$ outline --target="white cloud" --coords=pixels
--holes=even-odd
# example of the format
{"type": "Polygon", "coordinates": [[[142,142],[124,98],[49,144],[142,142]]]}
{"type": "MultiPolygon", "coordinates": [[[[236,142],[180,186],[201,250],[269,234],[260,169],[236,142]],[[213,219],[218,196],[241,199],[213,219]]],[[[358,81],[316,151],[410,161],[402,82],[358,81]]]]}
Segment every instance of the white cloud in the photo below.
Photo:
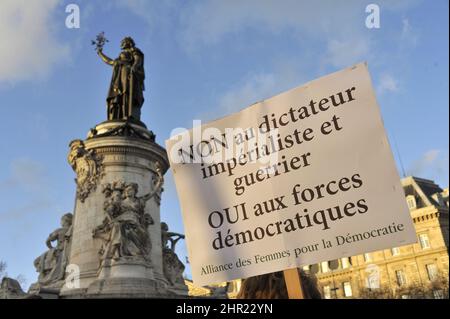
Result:
{"type": "MultiPolygon", "coordinates": [[[[0,82],[11,84],[19,81],[45,77],[55,65],[68,59],[69,49],[68,45],[60,43],[56,37],[53,26],[55,22],[51,19],[58,6],[58,0],[44,0],[40,1],[18,0],[0,0],[0,35],[3,45],[0,51],[0,82]]],[[[59,24],[64,27],[63,21],[59,24]]]]}
{"type": "Polygon", "coordinates": [[[10,177],[0,183],[0,190],[5,189],[9,189],[15,187],[25,190],[39,193],[47,191],[47,179],[46,175],[45,170],[41,163],[35,161],[27,158],[16,158],[11,162],[10,167],[10,177]]]}
{"type": "Polygon", "coordinates": [[[183,11],[181,18],[184,30],[183,39],[186,45],[193,46],[200,44],[210,44],[218,42],[225,35],[247,28],[256,28],[274,33],[286,30],[291,30],[295,32],[306,32],[312,34],[333,32],[344,29],[351,30],[346,26],[355,22],[355,17],[359,14],[361,19],[364,11],[359,12],[357,8],[364,8],[360,5],[356,5],[358,1],[352,1],[343,6],[331,0],[313,2],[309,1],[289,0],[280,1],[266,0],[249,0],[243,1],[231,0],[227,1],[217,0],[200,2],[196,5],[183,11]]]}
{"type": "Polygon", "coordinates": [[[150,9],[150,5],[149,1],[143,0],[116,0],[112,3],[116,6],[120,8],[127,9],[132,13],[142,18],[147,21],[147,22],[152,24],[153,20],[154,14],[152,10],[148,10],[150,9]]]}
{"type": "Polygon", "coordinates": [[[267,98],[277,93],[276,90],[279,86],[277,83],[277,78],[274,74],[268,73],[262,73],[248,76],[243,80],[218,97],[218,106],[207,111],[197,115],[195,118],[204,121],[209,121],[241,110],[265,98],[267,98]]]}
{"type": "Polygon", "coordinates": [[[29,215],[50,207],[53,205],[53,201],[49,195],[49,180],[44,166],[39,162],[26,158],[15,158],[10,165],[10,172],[9,177],[0,182],[0,191],[6,199],[10,193],[15,199],[18,193],[22,198],[11,207],[0,212],[0,222],[14,220],[18,220],[29,215]]]}
{"type": "MultiPolygon", "coordinates": [[[[358,0],[347,0],[343,3],[333,0],[310,1],[306,0],[285,0],[281,1],[271,0],[214,0],[191,2],[181,6],[174,4],[174,0],[155,1],[133,0],[115,0],[114,4],[126,9],[147,21],[151,30],[156,26],[171,21],[172,32],[179,40],[182,46],[187,52],[194,53],[205,48],[219,43],[228,36],[240,33],[247,30],[257,31],[276,35],[282,33],[292,36],[292,40],[302,45],[308,43],[312,46],[323,46],[321,53],[316,57],[316,61],[323,66],[330,65],[338,68],[348,66],[366,60],[375,55],[376,36],[366,28],[365,21],[367,14],[365,10],[367,2],[358,0]]],[[[420,0],[404,0],[392,1],[380,0],[376,3],[380,6],[382,17],[387,11],[402,12],[420,2],[420,0]]]]}
{"type": "Polygon", "coordinates": [[[129,11],[142,19],[147,23],[150,32],[155,31],[156,28],[162,28],[162,26],[166,26],[170,22],[169,19],[172,15],[172,14],[180,4],[178,0],[116,0],[112,1],[109,1],[105,4],[110,7],[116,7],[116,8],[129,10],[129,11]]]}
{"type": "Polygon", "coordinates": [[[425,175],[431,177],[437,177],[441,178],[444,176],[448,175],[448,163],[449,165],[448,150],[446,155],[442,150],[435,149],[431,149],[426,152],[418,159],[412,163],[411,167],[408,171],[409,175],[417,176],[418,177],[422,177],[425,175]]]}
{"type": "Polygon", "coordinates": [[[207,113],[198,114],[197,117],[203,121],[215,119],[241,110],[253,104],[300,85],[306,81],[301,70],[301,65],[296,64],[295,61],[282,61],[277,64],[273,72],[262,72],[249,74],[235,84],[217,97],[218,103],[218,107],[210,109],[207,113]]]}
{"type": "Polygon", "coordinates": [[[380,81],[377,87],[377,90],[380,95],[386,92],[395,92],[399,90],[398,83],[398,82],[392,75],[388,74],[384,74],[380,76],[380,81]]]}
{"type": "Polygon", "coordinates": [[[300,44],[309,43],[313,46],[323,45],[325,49],[315,58],[319,63],[336,67],[348,66],[367,59],[372,50],[371,34],[367,32],[365,25],[366,16],[364,3],[356,0],[346,1],[344,5],[337,1],[311,1],[289,0],[280,1],[266,0],[228,1],[213,0],[199,3],[195,6],[184,11],[181,16],[181,24],[183,28],[181,39],[183,45],[189,52],[198,50],[205,46],[216,44],[226,36],[240,32],[247,29],[276,34],[284,31],[292,36],[293,40],[300,44]]]}
{"type": "Polygon", "coordinates": [[[237,88],[234,88],[223,95],[219,100],[219,107],[228,114],[234,112],[259,101],[260,99],[269,97],[275,93],[276,82],[274,74],[259,74],[254,76],[253,76],[237,88]]]}
{"type": "Polygon", "coordinates": [[[11,221],[16,221],[43,210],[48,209],[53,207],[53,203],[47,199],[35,199],[24,203],[20,203],[20,206],[4,211],[0,212],[0,222],[5,223],[11,221]]]}
{"type": "Polygon", "coordinates": [[[360,36],[349,39],[339,40],[333,39],[328,42],[327,48],[327,52],[325,58],[325,62],[329,63],[335,67],[343,67],[358,63],[363,60],[367,60],[367,56],[370,51],[370,43],[367,37],[360,36]]]}

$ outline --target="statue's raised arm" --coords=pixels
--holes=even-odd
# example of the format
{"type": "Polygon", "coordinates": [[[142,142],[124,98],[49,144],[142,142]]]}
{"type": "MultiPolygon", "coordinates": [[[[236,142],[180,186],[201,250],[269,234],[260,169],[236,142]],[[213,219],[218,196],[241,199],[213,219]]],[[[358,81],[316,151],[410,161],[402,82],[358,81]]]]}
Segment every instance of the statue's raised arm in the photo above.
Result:
{"type": "Polygon", "coordinates": [[[102,49],[101,48],[97,50],[97,53],[103,61],[107,64],[112,66],[113,64],[114,66],[114,60],[110,58],[104,54],[102,49]]]}
{"type": "Polygon", "coordinates": [[[163,222],[161,222],[161,237],[162,245],[163,249],[167,249],[175,253],[175,248],[176,244],[180,239],[184,239],[186,235],[174,232],[170,232],[167,223],[163,222]],[[170,247],[168,244],[170,241],[170,247]]]}

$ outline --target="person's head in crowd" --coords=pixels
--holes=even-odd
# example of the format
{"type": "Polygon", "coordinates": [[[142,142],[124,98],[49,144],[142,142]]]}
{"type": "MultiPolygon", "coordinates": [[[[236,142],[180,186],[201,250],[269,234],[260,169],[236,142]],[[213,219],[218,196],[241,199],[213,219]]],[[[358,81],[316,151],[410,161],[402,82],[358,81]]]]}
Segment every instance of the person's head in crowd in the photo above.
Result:
{"type": "MultiPolygon", "coordinates": [[[[289,299],[284,277],[283,272],[279,272],[271,273],[252,277],[245,279],[237,296],[237,299],[289,299]]],[[[317,281],[315,277],[311,275],[307,275],[303,270],[299,270],[299,274],[301,279],[303,293],[305,299],[321,299],[321,294],[318,288],[317,281]]]]}

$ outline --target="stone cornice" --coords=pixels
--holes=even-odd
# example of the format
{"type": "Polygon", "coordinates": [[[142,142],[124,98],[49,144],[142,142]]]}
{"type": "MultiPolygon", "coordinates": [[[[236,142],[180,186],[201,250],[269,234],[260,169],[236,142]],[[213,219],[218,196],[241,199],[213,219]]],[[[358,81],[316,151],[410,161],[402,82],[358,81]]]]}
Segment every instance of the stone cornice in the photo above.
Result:
{"type": "Polygon", "coordinates": [[[432,206],[430,207],[425,208],[427,209],[422,209],[415,211],[414,212],[411,216],[413,220],[414,223],[418,223],[425,222],[435,219],[439,219],[439,217],[447,215],[447,219],[448,217],[448,211],[436,208],[437,207],[432,206]]]}
{"type": "Polygon", "coordinates": [[[87,149],[95,149],[97,154],[105,156],[110,155],[126,155],[130,154],[145,158],[155,159],[162,164],[163,172],[166,172],[169,166],[166,150],[156,143],[132,137],[100,137],[98,138],[86,140],[85,144],[87,149]]]}

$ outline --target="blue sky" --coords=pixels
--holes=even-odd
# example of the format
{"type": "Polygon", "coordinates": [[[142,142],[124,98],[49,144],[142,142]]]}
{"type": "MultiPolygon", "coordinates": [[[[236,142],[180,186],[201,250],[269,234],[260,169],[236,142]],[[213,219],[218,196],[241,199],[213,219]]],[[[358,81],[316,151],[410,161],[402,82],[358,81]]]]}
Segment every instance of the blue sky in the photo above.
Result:
{"type": "MultiPolygon", "coordinates": [[[[0,259],[7,262],[9,276],[24,274],[28,285],[37,280],[32,261],[45,250],[45,240],[49,233],[58,227],[60,215],[73,209],[75,192],[74,174],[66,160],[69,141],[78,138],[85,138],[88,130],[106,119],[105,98],[112,70],[100,61],[90,43],[97,33],[104,31],[109,41],[103,51],[111,57],[117,57],[121,37],[131,35],[145,55],[146,87],[142,119],[157,136],[157,142],[163,145],[173,129],[180,127],[190,128],[194,119],[206,121],[237,111],[253,103],[302,84],[308,81],[362,61],[368,62],[387,132],[393,146],[400,171],[399,153],[406,173],[435,180],[441,187],[448,187],[449,143],[448,139],[449,85],[448,1],[372,1],[229,0],[193,1],[169,0],[139,1],[113,0],[109,1],[1,0],[0,6],[0,109],[2,118],[0,148],[0,259]],[[365,24],[367,14],[365,8],[368,3],[376,3],[380,9],[380,29],[368,29],[365,24]],[[80,29],[68,29],[65,25],[67,14],[64,9],[72,2],[80,7],[80,29]]],[[[172,175],[168,172],[161,207],[162,217],[174,231],[183,232],[180,210],[172,175]]],[[[181,244],[178,251],[183,261],[187,249],[181,244]]]]}

